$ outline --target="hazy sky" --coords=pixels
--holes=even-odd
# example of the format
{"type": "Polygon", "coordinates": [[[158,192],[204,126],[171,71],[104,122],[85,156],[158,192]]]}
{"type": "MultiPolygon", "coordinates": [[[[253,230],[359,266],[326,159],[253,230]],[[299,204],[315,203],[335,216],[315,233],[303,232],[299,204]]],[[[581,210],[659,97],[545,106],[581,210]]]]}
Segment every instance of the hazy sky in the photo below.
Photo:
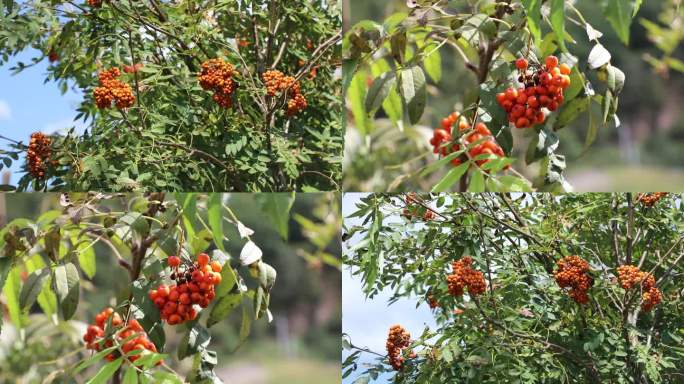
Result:
{"type": "MultiPolygon", "coordinates": [[[[423,330],[426,324],[434,328],[435,323],[432,315],[427,305],[423,304],[415,309],[415,301],[404,299],[398,301],[389,307],[387,303],[392,293],[386,290],[377,295],[371,300],[366,300],[362,290],[360,279],[351,275],[350,270],[346,269],[343,271],[342,330],[350,336],[352,343],[361,347],[366,347],[374,351],[385,354],[385,343],[390,325],[400,324],[413,335],[419,335],[423,330]]],[[[347,216],[356,210],[355,205],[364,194],[354,193],[345,193],[343,199],[343,216],[347,216]]],[[[364,369],[362,368],[355,373],[343,380],[343,384],[351,384],[364,369]]],[[[362,224],[357,218],[352,220],[345,220],[347,227],[362,224]]],[[[385,375],[374,383],[389,383],[392,375],[385,375]]],[[[364,356],[363,362],[374,360],[371,356],[364,356]]],[[[343,352],[343,361],[349,353],[343,352]]]]}

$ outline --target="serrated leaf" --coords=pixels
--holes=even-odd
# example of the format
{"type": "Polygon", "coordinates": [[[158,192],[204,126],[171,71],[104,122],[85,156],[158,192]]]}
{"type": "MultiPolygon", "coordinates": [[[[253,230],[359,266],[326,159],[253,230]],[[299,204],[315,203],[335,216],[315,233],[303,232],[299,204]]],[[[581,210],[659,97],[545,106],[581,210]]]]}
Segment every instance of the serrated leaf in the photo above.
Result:
{"type": "Polygon", "coordinates": [[[541,23],[542,19],[541,10],[541,0],[522,0],[523,5],[525,9],[527,16],[527,21],[528,27],[535,40],[535,44],[539,44],[541,40],[541,23]]]}
{"type": "Polygon", "coordinates": [[[365,102],[365,108],[368,114],[373,116],[383,103],[389,94],[391,90],[396,84],[396,76],[394,72],[385,72],[376,78],[370,87],[366,95],[365,102]]]}
{"type": "Polygon", "coordinates": [[[461,178],[466,172],[470,166],[470,162],[465,162],[455,167],[448,172],[431,190],[431,192],[442,192],[447,190],[461,178]]]}
{"type": "Polygon", "coordinates": [[[64,320],[69,320],[75,312],[78,305],[80,288],[79,287],[79,275],[75,265],[71,263],[59,265],[54,269],[54,283],[58,301],[64,320]]]}
{"type": "Polygon", "coordinates": [[[635,10],[634,9],[634,0],[608,0],[605,6],[604,11],[606,18],[610,23],[613,28],[620,39],[625,45],[629,45],[629,37],[630,27],[635,10]]]}
{"type": "Polygon", "coordinates": [[[558,130],[564,127],[573,121],[578,117],[580,113],[584,112],[589,107],[590,99],[586,97],[582,97],[573,99],[569,102],[563,106],[554,124],[554,130],[558,130]]]}
{"type": "Polygon", "coordinates": [[[222,194],[218,193],[211,193],[207,203],[207,209],[208,223],[213,235],[214,243],[220,250],[225,251],[225,248],[223,242],[224,237],[223,226],[223,217],[222,213],[223,209],[222,204],[222,194]]]}
{"type": "Polygon", "coordinates": [[[295,193],[265,193],[263,194],[257,194],[255,198],[261,209],[271,219],[271,223],[275,228],[283,239],[287,239],[288,235],[288,225],[290,217],[290,211],[295,200],[295,193]]]}
{"type": "Polygon", "coordinates": [[[425,49],[427,56],[425,56],[423,63],[425,70],[429,77],[436,83],[441,82],[442,72],[442,64],[441,55],[437,44],[431,43],[426,46],[425,49]]]}
{"type": "Polygon", "coordinates": [[[422,68],[416,65],[400,70],[400,89],[403,102],[406,107],[410,123],[415,124],[419,121],[424,111],[427,97],[425,76],[422,68]]]}
{"type": "Polygon", "coordinates": [[[27,278],[22,288],[19,298],[19,305],[22,310],[28,309],[35,301],[37,297],[50,275],[50,268],[42,268],[31,273],[27,278]]]}
{"type": "Polygon", "coordinates": [[[105,384],[109,378],[113,376],[113,375],[121,365],[123,363],[123,359],[121,357],[117,359],[108,363],[101,368],[95,376],[86,382],[86,384],[105,384]]]}
{"type": "Polygon", "coordinates": [[[210,327],[226,318],[232,311],[235,308],[241,303],[242,295],[238,293],[235,294],[229,294],[223,297],[216,303],[212,309],[207,322],[207,327],[210,327]]]}
{"type": "MultiPolygon", "coordinates": [[[[211,340],[211,336],[207,328],[203,327],[198,323],[194,323],[192,327],[185,334],[181,340],[178,350],[178,359],[181,360],[188,356],[195,354],[198,350],[207,348],[211,340]]],[[[207,326],[211,326],[208,323],[207,326]]]]}
{"type": "Polygon", "coordinates": [[[552,28],[557,38],[557,41],[562,51],[567,51],[565,44],[565,0],[551,0],[550,5],[551,12],[549,17],[552,28]]]}

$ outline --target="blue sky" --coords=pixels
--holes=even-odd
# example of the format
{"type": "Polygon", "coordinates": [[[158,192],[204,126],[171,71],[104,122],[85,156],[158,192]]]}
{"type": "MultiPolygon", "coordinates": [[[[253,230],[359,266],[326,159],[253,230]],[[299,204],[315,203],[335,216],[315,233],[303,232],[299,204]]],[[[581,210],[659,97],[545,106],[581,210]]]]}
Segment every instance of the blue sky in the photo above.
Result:
{"type": "MultiPolygon", "coordinates": [[[[46,76],[48,64],[47,59],[12,77],[10,69],[18,61],[30,64],[30,59],[39,54],[36,50],[29,49],[10,59],[10,63],[0,66],[0,134],[15,140],[26,142],[33,131],[42,131],[46,133],[52,133],[75,125],[73,119],[76,114],[76,109],[82,99],[81,94],[70,90],[63,96],[55,82],[44,83],[46,76]]],[[[7,148],[7,142],[0,139],[0,148],[7,148]]],[[[16,183],[19,176],[13,173],[11,183],[16,183]]],[[[20,164],[15,162],[12,167],[13,172],[18,170],[20,164]]],[[[23,163],[24,159],[20,158],[19,162],[23,163]]]]}
{"type": "MultiPolygon", "coordinates": [[[[399,323],[411,333],[417,335],[421,333],[426,324],[434,328],[435,322],[429,309],[425,304],[415,309],[415,301],[402,299],[390,306],[387,304],[390,297],[390,292],[384,291],[377,295],[371,300],[366,300],[362,290],[360,279],[352,276],[349,269],[343,271],[342,310],[343,314],[342,331],[350,335],[352,343],[361,347],[365,347],[380,353],[385,353],[385,342],[390,325],[399,323]]],[[[345,218],[356,210],[355,205],[364,194],[356,193],[345,193],[343,199],[343,214],[345,218]]],[[[343,384],[351,384],[364,369],[360,370],[343,380],[343,384]]],[[[390,383],[391,375],[384,375],[374,383],[390,383]]],[[[347,226],[360,225],[360,220],[356,219],[345,220],[347,226]]],[[[367,363],[375,359],[365,355],[361,362],[367,363]]],[[[343,361],[348,355],[345,351],[342,356],[343,361]]]]}

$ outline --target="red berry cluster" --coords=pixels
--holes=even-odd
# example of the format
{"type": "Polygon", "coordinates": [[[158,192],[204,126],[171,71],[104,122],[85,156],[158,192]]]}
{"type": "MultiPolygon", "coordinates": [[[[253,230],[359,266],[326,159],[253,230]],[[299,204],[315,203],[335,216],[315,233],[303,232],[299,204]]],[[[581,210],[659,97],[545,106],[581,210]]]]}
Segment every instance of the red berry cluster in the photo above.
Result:
{"type": "Polygon", "coordinates": [[[87,0],[88,5],[95,8],[99,8],[102,4],[102,0],[87,0]]]}
{"type": "Polygon", "coordinates": [[[643,293],[642,296],[642,309],[646,312],[650,311],[653,307],[662,301],[662,293],[656,286],[656,282],[654,276],[647,272],[640,271],[637,266],[629,265],[625,265],[618,267],[618,278],[623,289],[627,290],[637,285],[640,285],[643,293]]]}
{"type": "Polygon", "coordinates": [[[452,263],[452,273],[447,276],[448,289],[450,294],[457,297],[463,295],[466,287],[468,288],[468,293],[472,296],[476,296],[485,292],[486,284],[483,273],[472,268],[472,264],[473,260],[470,256],[466,256],[452,263]]]}
{"type": "MultiPolygon", "coordinates": [[[[114,312],[113,308],[108,307],[95,316],[95,324],[88,327],[83,339],[86,343],[86,348],[97,351],[114,346],[115,339],[118,343],[128,339],[121,347],[121,351],[126,354],[137,349],[142,352],[126,357],[131,363],[140,358],[143,351],[157,352],[156,346],[149,339],[146,333],[137,320],[131,318],[126,325],[119,314],[114,312]],[[107,320],[112,316],[111,325],[113,332],[105,332],[107,320]],[[105,339],[106,334],[112,335],[105,339]]],[[[120,356],[120,352],[116,350],[106,356],[107,360],[112,361],[120,356]]],[[[156,364],[161,364],[161,361],[156,364]]]]}
{"type": "Polygon", "coordinates": [[[555,112],[564,100],[563,92],[570,84],[570,77],[571,67],[564,63],[559,65],[558,58],[554,56],[547,56],[544,67],[539,66],[528,71],[528,61],[521,57],[515,62],[520,74],[518,81],[525,86],[517,89],[510,87],[503,92],[496,95],[497,102],[508,112],[508,120],[518,128],[524,128],[531,127],[537,124],[542,124],[546,119],[542,107],[555,112]]]}
{"type": "Polygon", "coordinates": [[[127,73],[136,73],[140,71],[140,70],[144,65],[144,64],[139,62],[132,65],[125,65],[123,68],[124,72],[127,73]]]}
{"type": "Polygon", "coordinates": [[[389,331],[389,334],[386,343],[386,347],[388,354],[390,365],[397,371],[402,369],[402,365],[405,360],[402,355],[402,350],[410,345],[410,333],[403,328],[402,326],[397,324],[392,326],[389,331]]]}
{"type": "Polygon", "coordinates": [[[40,132],[33,132],[31,135],[27,152],[27,161],[30,174],[35,178],[41,179],[44,178],[50,159],[52,153],[51,144],[51,138],[40,132]]]}
{"type": "Polygon", "coordinates": [[[236,85],[232,78],[235,73],[234,68],[231,64],[219,58],[215,58],[202,63],[202,70],[199,76],[199,81],[202,88],[206,90],[213,90],[213,99],[218,105],[224,108],[230,108],[232,105],[232,93],[234,92],[236,85]]]}
{"type": "Polygon", "coordinates": [[[113,68],[99,73],[98,76],[100,86],[95,88],[93,93],[97,107],[101,109],[111,108],[113,100],[118,109],[123,109],[131,107],[135,101],[135,97],[130,86],[117,79],[115,79],[121,75],[119,68],[113,68]]]}
{"type": "Polygon", "coordinates": [[[577,304],[584,304],[588,303],[589,299],[587,292],[593,284],[593,278],[588,274],[589,270],[589,263],[578,256],[569,256],[557,261],[558,268],[554,273],[554,277],[558,285],[562,288],[570,288],[569,295],[577,304]]]}
{"type": "MultiPolygon", "coordinates": [[[[441,121],[442,128],[438,128],[434,130],[430,143],[433,147],[433,152],[446,156],[452,153],[460,150],[460,144],[456,143],[450,144],[454,139],[456,135],[462,135],[471,129],[471,124],[457,112],[454,112],[441,121]],[[458,131],[454,132],[456,124],[458,127],[458,131]]],[[[470,148],[469,153],[472,158],[482,154],[492,154],[500,157],[504,157],[504,151],[496,142],[490,131],[484,123],[478,122],[472,132],[467,134],[464,139],[468,145],[476,142],[480,142],[470,148]]],[[[450,160],[454,166],[459,166],[462,162],[462,157],[450,160]]],[[[479,167],[490,160],[489,159],[476,160],[479,167]]]]}
{"type": "Polygon", "coordinates": [[[181,266],[181,259],[176,256],[170,256],[167,261],[172,270],[171,279],[176,281],[177,285],[168,286],[164,284],[149,292],[149,296],[160,311],[162,319],[167,321],[171,325],[180,324],[186,321],[194,320],[198,314],[193,305],[197,304],[202,308],[206,308],[215,296],[214,286],[220,283],[222,278],[220,273],[223,268],[218,261],[211,261],[207,254],[198,254],[197,262],[181,266]]]}
{"type": "Polygon", "coordinates": [[[288,98],[288,107],[287,112],[288,116],[292,116],[300,112],[306,108],[308,104],[306,99],[301,92],[301,83],[291,76],[285,76],[281,71],[275,70],[271,70],[264,72],[262,76],[267,89],[267,94],[272,97],[273,97],[284,91],[287,92],[288,98]]]}
{"type": "Polygon", "coordinates": [[[638,200],[642,205],[646,207],[650,207],[654,206],[657,202],[668,194],[667,192],[656,192],[654,193],[640,193],[638,196],[638,200]]]}

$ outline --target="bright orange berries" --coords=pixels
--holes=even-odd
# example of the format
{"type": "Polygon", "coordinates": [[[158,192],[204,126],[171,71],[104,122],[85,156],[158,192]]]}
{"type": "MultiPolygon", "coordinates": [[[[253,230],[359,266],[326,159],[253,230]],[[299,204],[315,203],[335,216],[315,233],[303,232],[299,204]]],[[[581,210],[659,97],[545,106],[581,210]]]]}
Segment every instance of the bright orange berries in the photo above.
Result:
{"type": "Polygon", "coordinates": [[[232,94],[237,86],[232,78],[235,73],[234,68],[231,64],[219,58],[215,58],[202,63],[202,70],[199,76],[199,81],[202,88],[206,90],[213,90],[213,99],[217,104],[224,108],[230,108],[232,105],[232,94]]]}
{"type": "Polygon", "coordinates": [[[578,256],[569,256],[557,261],[558,268],[554,273],[554,277],[558,285],[562,288],[570,288],[569,295],[577,304],[584,304],[588,303],[589,299],[587,292],[593,284],[593,278],[588,274],[589,270],[589,263],[578,256]]]}
{"type": "Polygon", "coordinates": [[[115,79],[121,75],[119,68],[111,68],[111,69],[98,73],[99,84],[100,86],[95,88],[93,93],[97,107],[101,109],[111,108],[113,101],[118,109],[123,109],[131,107],[135,101],[135,97],[130,86],[117,79],[115,79]]]}
{"type": "Polygon", "coordinates": [[[94,8],[99,8],[102,4],[102,0],[87,0],[88,5],[94,8]]]}
{"type": "Polygon", "coordinates": [[[142,67],[143,69],[144,64],[142,63],[136,63],[132,65],[125,65],[123,68],[124,72],[127,73],[134,73],[139,72],[142,67]]]}
{"type": "Polygon", "coordinates": [[[27,152],[27,161],[29,173],[35,178],[40,179],[44,178],[49,164],[50,164],[50,158],[52,153],[51,142],[51,138],[40,132],[35,132],[31,135],[27,152]]]}
{"type": "Polygon", "coordinates": [[[486,288],[486,284],[483,273],[472,268],[471,266],[473,261],[470,256],[466,256],[452,263],[452,273],[447,276],[447,281],[449,293],[454,297],[463,296],[466,287],[470,296],[476,296],[485,292],[486,288]]]}
{"type": "Polygon", "coordinates": [[[425,210],[422,214],[422,219],[425,221],[429,221],[434,220],[436,216],[435,212],[429,209],[423,207],[419,204],[415,204],[418,200],[418,195],[414,192],[409,192],[405,197],[405,202],[406,206],[401,215],[410,220],[412,220],[417,217],[421,217],[420,210],[425,210]]]}
{"type": "Polygon", "coordinates": [[[281,92],[287,92],[288,104],[287,115],[292,116],[304,110],[308,106],[306,98],[302,95],[300,82],[291,76],[286,76],[280,71],[274,70],[270,70],[263,73],[262,77],[267,90],[268,96],[275,97],[281,92]]]}
{"type": "Polygon", "coordinates": [[[624,265],[617,268],[619,282],[623,289],[628,290],[635,286],[640,285],[642,292],[642,309],[646,312],[650,311],[653,307],[662,301],[662,293],[656,286],[656,282],[654,276],[649,273],[641,271],[637,266],[629,265],[624,265]]]}
{"type": "Polygon", "coordinates": [[[524,58],[520,57],[522,58],[518,58],[515,63],[516,68],[520,70],[524,70],[527,69],[528,65],[528,60],[524,58]]]}
{"type": "Polygon", "coordinates": [[[402,326],[397,324],[392,326],[389,331],[389,334],[386,343],[386,347],[388,354],[390,365],[397,371],[402,369],[403,363],[405,360],[403,356],[401,356],[402,350],[410,345],[410,333],[403,328],[402,326]]]}
{"type": "MultiPolygon", "coordinates": [[[[433,147],[433,152],[446,156],[452,153],[460,150],[460,144],[447,144],[453,141],[455,135],[462,135],[467,131],[471,130],[471,125],[466,119],[457,112],[454,112],[441,121],[442,128],[438,128],[434,130],[430,143],[433,147]],[[458,126],[458,131],[455,130],[455,126],[458,126]]],[[[490,131],[484,123],[478,122],[472,132],[467,135],[464,139],[468,145],[479,141],[479,143],[471,147],[469,154],[471,158],[484,154],[494,155],[501,158],[505,155],[503,150],[496,142],[490,131]]],[[[457,166],[462,163],[462,156],[451,160],[452,165],[457,166]]],[[[480,166],[488,162],[490,159],[477,160],[477,165],[480,166]]]]}
{"type": "Polygon", "coordinates": [[[646,207],[650,207],[654,206],[657,202],[668,194],[667,192],[656,192],[654,193],[640,193],[637,198],[638,200],[642,205],[646,207]]]}
{"type": "Polygon", "coordinates": [[[168,265],[171,267],[177,267],[180,265],[181,261],[179,257],[177,256],[169,256],[167,260],[168,265]]]}
{"type": "Polygon", "coordinates": [[[189,266],[181,266],[181,259],[175,256],[169,257],[168,261],[173,270],[170,278],[179,284],[168,286],[164,284],[149,292],[149,297],[161,312],[161,318],[171,325],[179,324],[196,318],[197,312],[193,305],[198,305],[202,308],[206,308],[215,296],[214,286],[220,284],[222,277],[220,273],[222,269],[221,265],[216,261],[210,263],[210,257],[203,253],[198,256],[197,262],[189,266]]]}
{"type": "Polygon", "coordinates": [[[549,111],[556,111],[564,100],[563,92],[570,84],[570,76],[571,69],[565,62],[558,67],[558,58],[554,56],[548,56],[545,62],[545,68],[539,67],[528,72],[527,60],[521,58],[516,61],[516,65],[520,73],[518,80],[525,86],[521,88],[509,88],[495,96],[499,104],[508,114],[508,120],[517,128],[527,128],[545,122],[546,115],[541,108],[545,108],[549,111]],[[524,64],[521,60],[525,60],[524,64]]]}
{"type": "Polygon", "coordinates": [[[435,309],[435,308],[439,307],[439,304],[432,294],[428,294],[427,296],[427,300],[428,304],[431,309],[435,309]]]}
{"type": "Polygon", "coordinates": [[[60,58],[59,54],[53,49],[51,49],[48,54],[48,59],[50,63],[53,63],[59,60],[60,58]]]}
{"type": "MultiPolygon", "coordinates": [[[[132,363],[141,357],[144,351],[157,352],[156,346],[149,339],[146,333],[137,320],[131,318],[126,325],[119,314],[115,312],[110,306],[95,316],[95,325],[88,326],[87,330],[83,337],[86,344],[87,349],[98,351],[113,346],[115,342],[118,343],[124,342],[120,349],[126,354],[135,350],[141,351],[126,358],[132,363]],[[111,317],[111,325],[107,326],[107,321],[111,317]],[[106,334],[112,335],[105,339],[106,334]]],[[[112,361],[120,356],[120,352],[116,350],[106,356],[107,360],[112,361]]],[[[161,364],[161,361],[156,364],[161,364]]]]}

